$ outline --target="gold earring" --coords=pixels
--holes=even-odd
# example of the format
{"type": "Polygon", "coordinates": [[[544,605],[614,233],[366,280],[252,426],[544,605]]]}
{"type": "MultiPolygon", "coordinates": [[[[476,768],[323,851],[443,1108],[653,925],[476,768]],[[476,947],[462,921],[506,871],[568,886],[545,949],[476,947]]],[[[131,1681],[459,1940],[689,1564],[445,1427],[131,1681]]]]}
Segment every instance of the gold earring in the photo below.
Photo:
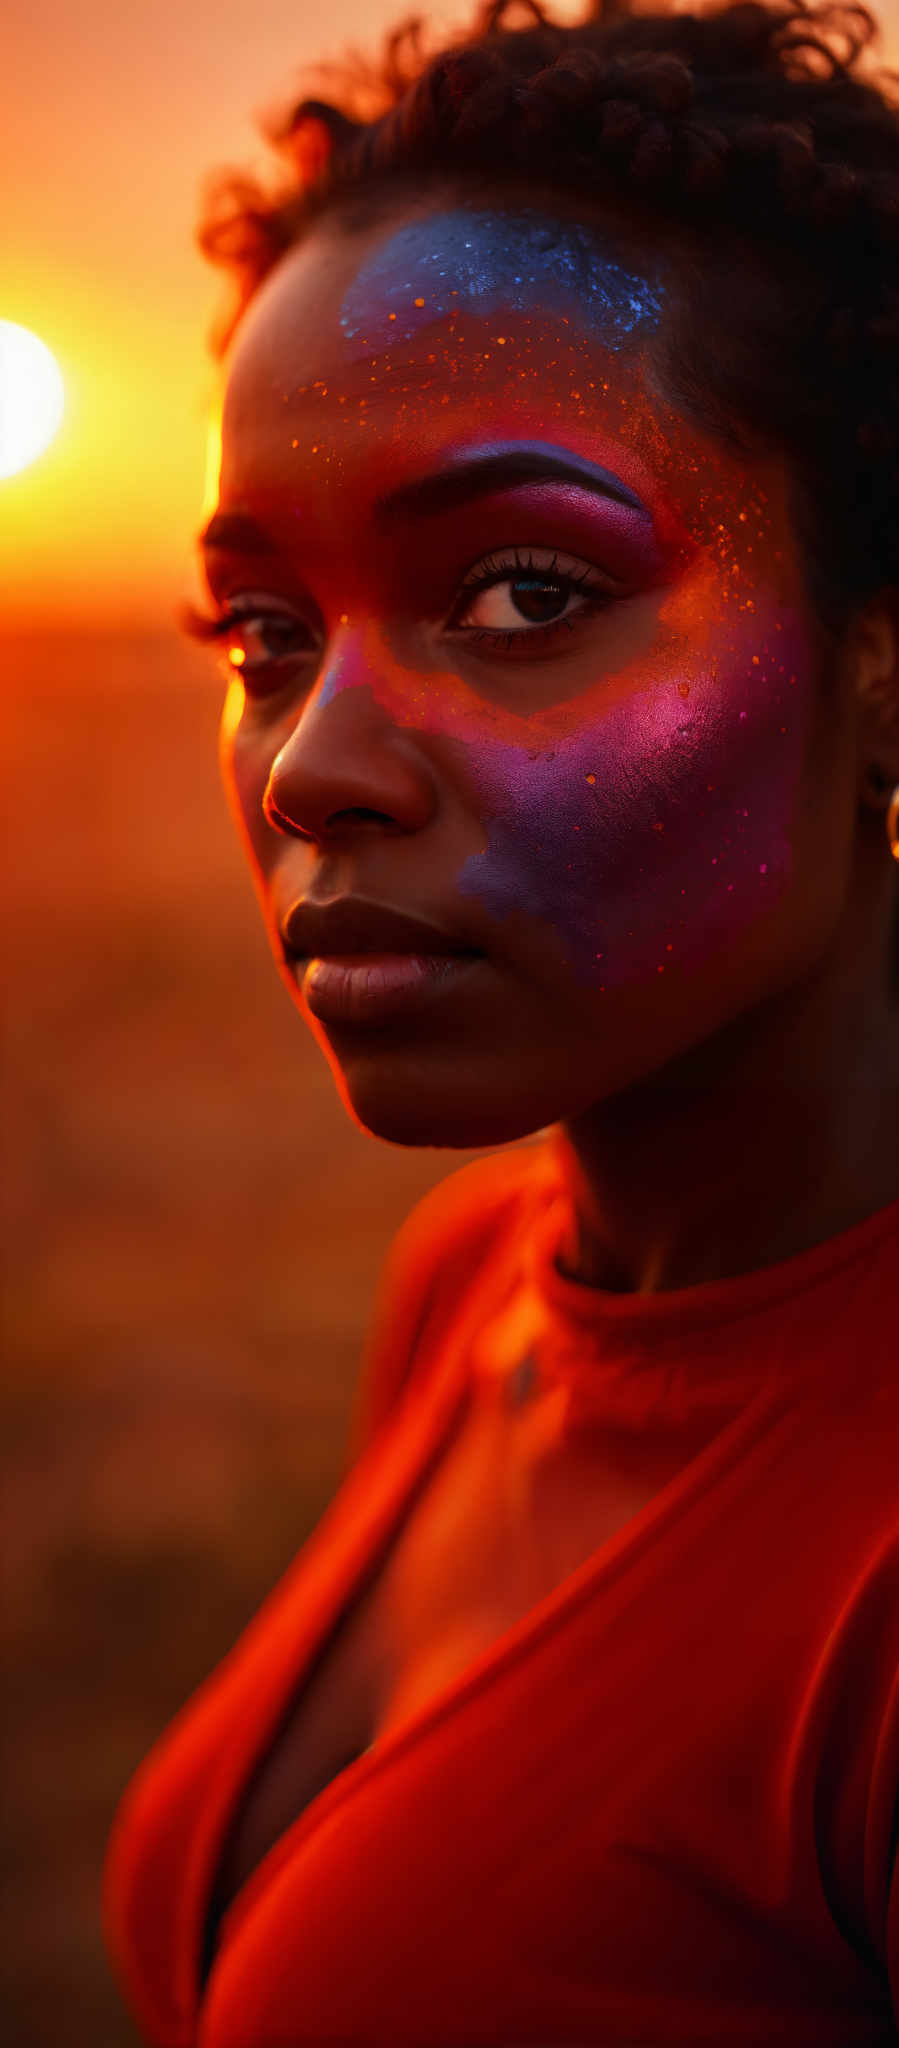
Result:
{"type": "Polygon", "coordinates": [[[892,855],[895,860],[899,861],[899,782],[893,789],[886,819],[886,829],[892,855]]]}

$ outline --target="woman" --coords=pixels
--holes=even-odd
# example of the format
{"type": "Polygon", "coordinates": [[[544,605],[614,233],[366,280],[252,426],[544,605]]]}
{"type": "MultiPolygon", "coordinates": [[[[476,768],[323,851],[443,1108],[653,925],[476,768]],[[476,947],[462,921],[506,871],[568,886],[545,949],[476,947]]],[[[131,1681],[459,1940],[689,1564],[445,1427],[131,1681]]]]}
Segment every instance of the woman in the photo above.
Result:
{"type": "Polygon", "coordinates": [[[393,1243],[375,1308],[345,1481],[262,1611],[145,1761],[118,1812],[104,1882],[106,1938],[146,2039],[162,2048],[300,2048],[300,2044],[588,2044],[883,2043],[899,2036],[899,1388],[895,1369],[899,1266],[899,522],[897,518],[899,119],[891,75],[858,75],[875,27],[867,11],[752,4],[701,14],[598,12],[562,28],[533,6],[523,29],[489,6],[462,42],[425,58],[415,22],[389,39],[378,76],[357,65],[339,106],[305,100],[286,129],[292,181],[275,196],[232,180],[212,207],[202,245],[234,268],[239,306],[215,342],[227,364],[218,505],[202,539],[213,612],[187,624],[228,651],[223,770],[280,972],[358,1123],[393,1144],[471,1148],[537,1141],[466,1165],[420,1204],[393,1243]]]}

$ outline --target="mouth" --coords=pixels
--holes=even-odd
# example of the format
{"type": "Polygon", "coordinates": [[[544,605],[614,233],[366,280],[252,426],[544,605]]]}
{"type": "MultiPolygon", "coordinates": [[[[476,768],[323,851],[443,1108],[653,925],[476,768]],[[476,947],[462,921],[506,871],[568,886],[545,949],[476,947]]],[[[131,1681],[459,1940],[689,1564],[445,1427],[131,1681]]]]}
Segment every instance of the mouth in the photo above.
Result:
{"type": "Polygon", "coordinates": [[[340,897],[321,902],[301,898],[292,907],[278,929],[286,957],[296,959],[365,959],[401,956],[423,958],[470,956],[481,952],[470,944],[467,937],[448,930],[442,919],[423,916],[359,897],[340,897]]]}
{"type": "Polygon", "coordinates": [[[295,960],[295,971],[303,997],[313,1015],[325,1022],[372,1027],[400,1015],[425,1011],[442,997],[457,993],[485,963],[486,955],[470,950],[443,953],[368,951],[295,960]]]}

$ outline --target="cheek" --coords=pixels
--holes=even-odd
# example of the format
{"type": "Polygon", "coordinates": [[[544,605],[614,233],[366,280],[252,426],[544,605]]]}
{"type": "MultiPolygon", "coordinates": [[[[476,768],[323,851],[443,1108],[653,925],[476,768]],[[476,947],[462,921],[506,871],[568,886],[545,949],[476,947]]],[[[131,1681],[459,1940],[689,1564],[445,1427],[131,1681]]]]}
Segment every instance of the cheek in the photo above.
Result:
{"type": "Polygon", "coordinates": [[[457,886],[499,920],[521,912],[551,924],[581,983],[602,990],[657,976],[674,965],[701,965],[732,942],[791,887],[799,778],[808,740],[812,693],[812,659],[799,618],[782,609],[766,631],[755,621],[737,625],[715,662],[685,666],[588,721],[540,752],[481,739],[467,753],[487,828],[487,850],[466,861],[457,886]]]}
{"type": "Polygon", "coordinates": [[[246,854],[252,863],[261,866],[266,842],[271,840],[271,831],[264,818],[262,802],[268,780],[271,762],[277,749],[252,740],[240,729],[245,707],[243,689],[239,681],[229,683],[219,726],[218,747],[219,767],[230,811],[246,854]]]}

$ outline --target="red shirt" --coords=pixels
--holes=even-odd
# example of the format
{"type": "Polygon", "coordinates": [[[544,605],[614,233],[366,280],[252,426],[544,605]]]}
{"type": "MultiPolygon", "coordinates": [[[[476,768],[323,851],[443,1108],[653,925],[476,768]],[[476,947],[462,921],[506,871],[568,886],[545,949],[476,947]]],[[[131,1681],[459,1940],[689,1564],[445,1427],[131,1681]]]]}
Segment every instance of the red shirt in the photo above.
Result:
{"type": "Polygon", "coordinates": [[[743,1276],[650,1296],[611,1294],[564,1278],[553,1264],[568,1212],[554,1145],[546,1141],[462,1167],[421,1203],[393,1241],[363,1362],[348,1471],[321,1521],[228,1656],[181,1711],[134,1777],[116,1814],[103,1881],[104,1932],[121,1985],[147,2042],[165,2048],[594,2048],[852,2047],[899,2040],[899,1872],[895,1869],[899,1753],[899,1201],[809,1252],[743,1276]],[[203,1927],[219,1854],[244,1785],[376,1555],[387,1550],[426,1465],[449,1437],[471,1372],[504,1372],[525,1338],[543,1369],[571,1386],[568,1428],[668,1431],[705,1416],[709,1441],[642,1511],[416,1715],[343,1770],[276,1843],[231,1903],[204,1998],[198,1989],[203,1927]]]}

